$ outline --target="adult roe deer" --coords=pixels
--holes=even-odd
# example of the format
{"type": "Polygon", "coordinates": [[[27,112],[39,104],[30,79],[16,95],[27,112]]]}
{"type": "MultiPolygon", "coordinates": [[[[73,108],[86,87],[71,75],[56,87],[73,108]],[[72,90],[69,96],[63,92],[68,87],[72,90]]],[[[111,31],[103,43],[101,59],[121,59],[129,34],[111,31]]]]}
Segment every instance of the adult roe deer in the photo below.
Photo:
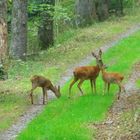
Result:
{"type": "Polygon", "coordinates": [[[73,70],[74,79],[71,83],[69,87],[69,96],[70,98],[71,90],[72,86],[79,80],[81,81],[78,83],[78,87],[82,95],[83,95],[83,92],[81,88],[82,83],[86,80],[90,80],[90,81],[92,92],[93,94],[93,83],[94,85],[94,90],[96,94],[96,79],[98,76],[100,71],[100,67],[104,66],[103,65],[102,58],[101,59],[102,54],[102,50],[100,49],[98,53],[98,55],[96,55],[93,51],[92,54],[96,59],[96,66],[83,66],[75,68],[74,72],[73,70]]]}
{"type": "Polygon", "coordinates": [[[124,78],[125,77],[121,74],[116,72],[107,72],[104,70],[108,67],[106,65],[102,66],[101,70],[102,74],[102,78],[104,82],[104,94],[106,90],[107,85],[108,87],[108,92],[109,94],[110,84],[114,84],[118,85],[119,88],[118,99],[120,98],[120,95],[122,88],[124,92],[126,92],[124,86],[123,87],[122,82],[124,78]]]}
{"type": "Polygon", "coordinates": [[[34,75],[31,79],[32,84],[32,88],[30,94],[31,100],[31,104],[33,104],[33,92],[37,87],[41,87],[43,92],[43,104],[45,104],[45,94],[47,99],[47,90],[51,90],[56,96],[57,97],[59,98],[61,96],[60,91],[60,86],[58,86],[58,89],[55,85],[54,87],[50,80],[42,76],[36,75],[34,75]]]}

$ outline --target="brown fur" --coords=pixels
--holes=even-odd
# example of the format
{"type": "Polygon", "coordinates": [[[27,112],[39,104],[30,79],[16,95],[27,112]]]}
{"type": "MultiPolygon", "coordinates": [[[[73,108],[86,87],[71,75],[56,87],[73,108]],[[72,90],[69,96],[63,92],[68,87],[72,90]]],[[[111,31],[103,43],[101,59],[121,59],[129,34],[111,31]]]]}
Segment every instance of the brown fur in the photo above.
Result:
{"type": "Polygon", "coordinates": [[[57,97],[60,97],[61,96],[60,91],[60,87],[56,88],[55,85],[54,87],[50,80],[42,76],[36,75],[35,75],[31,78],[32,86],[32,87],[30,95],[31,99],[31,103],[33,104],[33,95],[32,95],[34,90],[38,87],[41,87],[43,91],[43,104],[45,104],[45,94],[47,99],[47,90],[51,90],[57,97]]]}
{"type": "Polygon", "coordinates": [[[106,72],[104,68],[101,69],[102,73],[102,78],[104,82],[105,86],[104,89],[104,93],[106,89],[106,84],[108,87],[108,92],[109,94],[110,84],[114,84],[118,85],[119,88],[118,99],[120,98],[120,93],[123,88],[124,93],[125,91],[125,89],[123,85],[122,86],[122,82],[124,78],[124,76],[122,74],[113,72],[109,73],[111,72],[106,72]]]}
{"type": "Polygon", "coordinates": [[[87,79],[94,79],[92,80],[97,79],[95,78],[99,75],[100,69],[98,66],[81,66],[83,67],[79,67],[75,69],[73,73],[74,73],[74,77],[81,79],[80,78],[80,77],[84,77],[85,81],[87,79]]]}
{"type": "Polygon", "coordinates": [[[98,65],[94,66],[83,66],[75,68],[75,70],[73,72],[74,78],[69,87],[69,96],[70,98],[71,90],[72,86],[79,80],[78,87],[82,95],[83,93],[83,92],[81,88],[82,83],[86,80],[90,80],[92,92],[93,92],[93,83],[94,85],[94,90],[96,94],[96,78],[98,77],[100,70],[100,68],[103,64],[101,57],[102,53],[101,49],[98,54],[99,55],[95,55],[92,51],[92,55],[96,58],[96,64],[98,65]]]}

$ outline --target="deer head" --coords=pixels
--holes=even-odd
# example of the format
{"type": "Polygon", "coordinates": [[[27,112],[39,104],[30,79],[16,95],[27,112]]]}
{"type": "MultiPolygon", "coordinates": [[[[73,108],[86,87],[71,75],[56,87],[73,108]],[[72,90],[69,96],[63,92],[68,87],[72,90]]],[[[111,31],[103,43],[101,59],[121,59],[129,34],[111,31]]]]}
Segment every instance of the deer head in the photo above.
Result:
{"type": "Polygon", "coordinates": [[[55,92],[54,93],[58,99],[61,95],[60,90],[60,86],[58,86],[58,89],[55,85],[54,88],[55,92]]]}
{"type": "Polygon", "coordinates": [[[93,51],[92,54],[95,58],[96,59],[96,63],[99,67],[100,69],[103,65],[102,56],[102,50],[100,49],[98,53],[98,55],[96,55],[93,51]]]}

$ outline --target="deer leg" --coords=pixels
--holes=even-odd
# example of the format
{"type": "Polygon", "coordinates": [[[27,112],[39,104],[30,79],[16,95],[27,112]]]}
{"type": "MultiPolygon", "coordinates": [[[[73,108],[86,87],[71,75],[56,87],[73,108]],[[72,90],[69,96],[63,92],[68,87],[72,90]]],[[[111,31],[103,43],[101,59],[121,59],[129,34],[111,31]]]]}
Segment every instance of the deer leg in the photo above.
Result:
{"type": "Polygon", "coordinates": [[[124,93],[126,93],[126,91],[124,87],[124,86],[121,85],[121,89],[122,88],[124,93]]]}
{"type": "Polygon", "coordinates": [[[33,93],[31,91],[30,96],[31,100],[31,104],[33,104],[33,93]]]}
{"type": "Polygon", "coordinates": [[[93,80],[94,88],[95,95],[97,93],[96,90],[96,82],[97,81],[93,80]]]}
{"type": "Polygon", "coordinates": [[[82,92],[81,86],[84,81],[84,79],[80,79],[80,82],[78,83],[78,87],[82,95],[83,95],[83,90],[82,92]]]}
{"type": "Polygon", "coordinates": [[[45,90],[44,93],[45,91],[46,101],[48,100],[47,88],[43,89],[45,90]]]}
{"type": "Polygon", "coordinates": [[[119,92],[118,99],[120,98],[120,93],[122,89],[125,94],[126,92],[126,91],[124,87],[121,83],[118,83],[119,88],[119,92]]]}
{"type": "Polygon", "coordinates": [[[33,103],[33,91],[38,87],[33,85],[32,84],[32,88],[30,93],[31,103],[32,105],[33,103]]]}
{"type": "Polygon", "coordinates": [[[105,94],[106,88],[107,83],[105,81],[104,83],[104,87],[103,96],[105,94]]]}
{"type": "Polygon", "coordinates": [[[43,94],[43,106],[45,103],[45,88],[44,87],[42,88],[43,94]]]}
{"type": "Polygon", "coordinates": [[[93,94],[93,82],[94,81],[90,80],[91,88],[93,94]]]}
{"type": "Polygon", "coordinates": [[[121,88],[119,84],[119,90],[118,97],[118,101],[120,98],[121,88]]]}
{"type": "Polygon", "coordinates": [[[110,87],[110,83],[108,83],[108,95],[109,93],[110,87]]]}
{"type": "Polygon", "coordinates": [[[69,87],[69,99],[71,94],[71,89],[72,87],[78,80],[79,79],[75,78],[74,79],[71,83],[69,87]]]}
{"type": "Polygon", "coordinates": [[[117,85],[118,83],[119,90],[118,97],[118,101],[120,99],[121,87],[121,83],[118,82],[117,85]]]}
{"type": "Polygon", "coordinates": [[[46,91],[45,96],[46,94],[46,100],[48,100],[48,95],[46,91]]]}

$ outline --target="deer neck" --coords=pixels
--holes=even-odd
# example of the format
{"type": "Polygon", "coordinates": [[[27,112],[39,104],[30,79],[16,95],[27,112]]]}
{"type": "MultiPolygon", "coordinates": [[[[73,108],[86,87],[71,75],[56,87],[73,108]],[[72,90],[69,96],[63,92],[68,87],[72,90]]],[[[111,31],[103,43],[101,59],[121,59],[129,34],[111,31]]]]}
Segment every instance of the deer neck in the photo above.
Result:
{"type": "Polygon", "coordinates": [[[54,93],[57,98],[59,98],[61,96],[59,86],[58,89],[52,85],[51,84],[50,90],[54,93]]]}
{"type": "Polygon", "coordinates": [[[58,92],[57,91],[56,88],[52,85],[51,84],[50,90],[54,93],[58,92]]]}
{"type": "Polygon", "coordinates": [[[96,65],[96,68],[99,73],[101,69],[100,69],[99,65],[96,65]]]}
{"type": "Polygon", "coordinates": [[[105,75],[106,71],[105,73],[105,69],[102,68],[101,70],[102,74],[102,76],[105,75]]]}

